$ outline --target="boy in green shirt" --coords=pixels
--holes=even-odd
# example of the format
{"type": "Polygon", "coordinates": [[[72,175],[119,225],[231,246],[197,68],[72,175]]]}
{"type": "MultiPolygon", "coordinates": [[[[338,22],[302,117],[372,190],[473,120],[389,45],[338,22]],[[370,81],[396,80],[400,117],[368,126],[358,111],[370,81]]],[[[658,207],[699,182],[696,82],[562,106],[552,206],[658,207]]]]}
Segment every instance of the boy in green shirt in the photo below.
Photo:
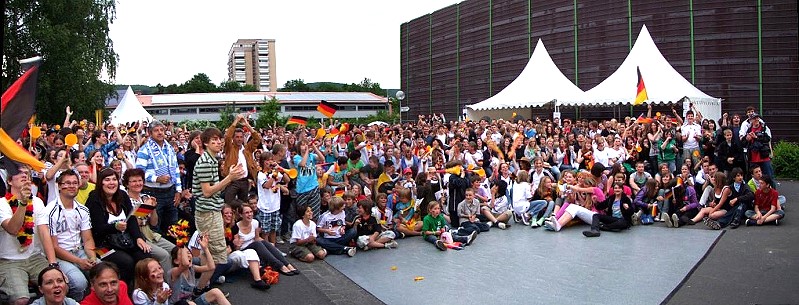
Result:
{"type": "Polygon", "coordinates": [[[452,234],[452,240],[455,242],[460,242],[469,245],[472,243],[478,233],[474,232],[467,236],[459,236],[454,233],[449,233],[447,223],[441,212],[441,207],[440,203],[436,201],[431,201],[428,206],[428,215],[425,216],[423,220],[422,232],[424,240],[434,244],[440,251],[446,251],[447,247],[441,237],[442,233],[452,234]]]}

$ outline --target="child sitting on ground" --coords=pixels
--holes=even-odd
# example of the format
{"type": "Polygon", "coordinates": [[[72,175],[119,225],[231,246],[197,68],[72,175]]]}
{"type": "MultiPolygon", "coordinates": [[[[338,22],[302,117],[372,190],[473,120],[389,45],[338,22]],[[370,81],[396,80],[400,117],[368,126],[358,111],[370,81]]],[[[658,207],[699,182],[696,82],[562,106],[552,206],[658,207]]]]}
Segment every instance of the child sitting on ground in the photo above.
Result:
{"type": "Polygon", "coordinates": [[[345,222],[348,229],[354,229],[354,225],[353,220],[359,215],[354,193],[350,191],[346,191],[342,197],[344,201],[345,222]]]}
{"type": "Polygon", "coordinates": [[[497,180],[491,188],[491,198],[488,202],[481,206],[481,214],[479,217],[481,221],[487,221],[489,226],[495,225],[503,230],[511,226],[507,223],[513,213],[510,210],[506,194],[507,190],[507,183],[502,180],[497,180]]]}
{"type": "Polygon", "coordinates": [[[469,236],[461,236],[449,232],[446,220],[441,213],[441,204],[437,201],[431,201],[428,205],[428,213],[423,220],[422,232],[424,240],[434,244],[439,250],[444,251],[448,249],[447,247],[442,239],[442,234],[451,234],[452,241],[463,243],[470,245],[474,240],[477,234],[476,232],[472,232],[469,236]]]}
{"type": "Polygon", "coordinates": [[[396,212],[394,216],[394,221],[396,224],[396,229],[399,233],[400,238],[403,238],[407,236],[417,236],[421,235],[422,224],[419,220],[418,216],[415,212],[414,202],[412,200],[411,190],[403,188],[398,191],[396,197],[398,201],[394,208],[396,212]]]}
{"type": "Polygon", "coordinates": [[[357,246],[366,251],[370,249],[381,248],[397,248],[398,244],[394,239],[396,235],[393,231],[389,230],[383,231],[375,218],[371,214],[373,203],[368,200],[359,201],[357,210],[359,214],[354,218],[354,226],[357,232],[357,246]]]}
{"type": "Polygon", "coordinates": [[[301,261],[309,263],[316,259],[324,259],[328,252],[316,243],[317,234],[316,231],[316,223],[310,219],[313,217],[313,211],[311,207],[304,205],[297,207],[297,214],[303,217],[295,222],[292,227],[292,233],[290,241],[290,251],[291,255],[301,261]]]}
{"type": "Polygon", "coordinates": [[[744,213],[747,219],[745,223],[747,226],[751,226],[755,225],[759,226],[768,223],[772,223],[775,225],[779,225],[779,223],[785,214],[778,202],[779,195],[776,189],[773,188],[774,182],[770,176],[762,175],[759,184],[759,188],[756,190],[753,210],[748,210],[744,213]]]}
{"type": "MultiPolygon", "coordinates": [[[[170,303],[175,304],[180,301],[192,301],[199,304],[208,304],[212,303],[223,304],[230,304],[222,292],[218,288],[214,288],[200,295],[195,297],[193,292],[196,287],[195,271],[203,272],[214,269],[214,263],[210,254],[205,254],[207,257],[202,260],[208,262],[207,264],[200,266],[194,266],[192,263],[192,254],[186,247],[176,247],[170,252],[173,266],[167,273],[167,277],[171,285],[174,289],[174,292],[169,299],[170,303]]],[[[204,237],[199,239],[201,244],[207,244],[207,237],[204,237]]],[[[211,253],[206,250],[205,253],[211,253]]]]}
{"type": "Polygon", "coordinates": [[[344,200],[339,197],[332,197],[329,203],[329,210],[320,216],[317,226],[317,232],[322,235],[317,238],[317,244],[332,254],[337,255],[345,254],[351,257],[356,254],[356,248],[349,246],[350,241],[354,240],[357,232],[353,230],[347,231],[345,220],[346,216],[343,208],[344,200]]]}
{"type": "Polygon", "coordinates": [[[172,293],[172,289],[164,280],[164,272],[158,261],[151,258],[147,258],[138,262],[135,266],[135,289],[132,294],[132,300],[134,305],[144,305],[167,304],[172,293]]]}
{"type": "Polygon", "coordinates": [[[376,196],[377,204],[371,209],[372,217],[376,219],[383,231],[388,230],[393,230],[394,226],[393,221],[393,213],[391,209],[387,206],[387,195],[384,193],[378,193],[376,196]]]}
{"type": "Polygon", "coordinates": [[[457,211],[460,222],[460,227],[459,232],[463,235],[470,234],[473,232],[484,232],[489,231],[489,225],[481,222],[477,217],[480,213],[480,205],[479,200],[475,198],[475,190],[472,188],[467,188],[465,192],[465,199],[458,204],[457,211]]]}

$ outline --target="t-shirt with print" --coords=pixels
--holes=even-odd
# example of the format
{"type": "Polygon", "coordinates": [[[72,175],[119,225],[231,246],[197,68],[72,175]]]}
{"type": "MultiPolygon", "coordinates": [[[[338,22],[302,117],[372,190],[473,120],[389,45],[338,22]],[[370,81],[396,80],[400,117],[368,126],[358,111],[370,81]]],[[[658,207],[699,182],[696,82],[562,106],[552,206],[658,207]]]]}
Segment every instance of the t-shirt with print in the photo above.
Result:
{"type": "MultiPolygon", "coordinates": [[[[15,234],[10,234],[5,230],[0,230],[0,259],[21,260],[27,259],[34,255],[39,255],[43,253],[38,229],[34,229],[33,239],[31,244],[24,251],[20,252],[20,244],[15,234]]],[[[49,219],[46,213],[46,209],[42,201],[37,197],[33,197],[32,202],[27,204],[33,204],[33,217],[34,226],[45,225],[49,225],[49,219]]],[[[0,224],[13,216],[12,210],[5,197],[0,197],[0,224]]]]}
{"type": "Polygon", "coordinates": [[[87,231],[91,230],[91,221],[88,208],[80,204],[76,201],[73,201],[73,209],[66,209],[59,198],[51,203],[46,207],[46,215],[48,215],[50,231],[51,236],[55,236],[59,247],[68,251],[75,250],[82,246],[81,231],[87,231]]]}
{"type": "MultiPolygon", "coordinates": [[[[257,204],[258,208],[261,212],[268,213],[274,212],[280,210],[280,190],[273,192],[271,186],[264,187],[264,185],[269,179],[271,175],[263,172],[258,172],[257,179],[258,202],[257,204]]],[[[282,181],[283,177],[283,173],[276,173],[276,176],[273,176],[275,181],[275,185],[278,185],[278,182],[282,181]]]]}
{"type": "Polygon", "coordinates": [[[357,219],[361,219],[361,222],[357,226],[356,230],[357,230],[357,236],[371,235],[377,232],[381,232],[381,228],[378,224],[375,218],[371,216],[364,220],[361,216],[358,216],[357,219]]]}
{"type": "Polygon", "coordinates": [[[326,233],[321,237],[328,238],[337,238],[341,237],[341,232],[339,228],[345,225],[345,213],[343,210],[334,215],[330,210],[324,213],[319,217],[317,227],[326,229],[331,230],[333,234],[326,233]]]}
{"type": "Polygon", "coordinates": [[[306,193],[314,189],[319,187],[318,179],[316,171],[316,164],[317,156],[313,153],[308,153],[308,156],[306,160],[306,166],[299,166],[303,158],[301,155],[295,155],[293,160],[297,170],[299,171],[296,179],[296,191],[301,194],[306,193]]]}

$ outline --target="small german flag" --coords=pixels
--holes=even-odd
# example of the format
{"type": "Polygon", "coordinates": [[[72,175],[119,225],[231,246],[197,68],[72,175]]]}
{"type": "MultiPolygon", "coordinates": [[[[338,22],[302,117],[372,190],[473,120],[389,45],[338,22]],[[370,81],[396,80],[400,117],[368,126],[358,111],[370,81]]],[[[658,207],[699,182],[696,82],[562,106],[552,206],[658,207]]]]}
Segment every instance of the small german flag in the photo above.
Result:
{"type": "Polygon", "coordinates": [[[305,126],[307,123],[307,119],[306,117],[298,116],[291,116],[287,122],[287,126],[289,124],[297,124],[305,126]]]}
{"type": "Polygon", "coordinates": [[[114,249],[110,249],[106,248],[102,247],[104,248],[96,248],[95,250],[96,254],[100,256],[100,259],[103,259],[110,255],[114,253],[115,251],[114,249]]]}
{"type": "Polygon", "coordinates": [[[637,87],[636,97],[634,101],[634,105],[639,105],[643,104],[644,101],[648,100],[648,96],[647,93],[641,73],[639,67],[637,67],[637,74],[638,78],[637,87]]]}
{"type": "Polygon", "coordinates": [[[329,118],[331,119],[338,109],[338,106],[332,103],[328,102],[324,100],[321,100],[321,101],[317,107],[317,110],[324,115],[329,118]]]}
{"type": "Polygon", "coordinates": [[[145,217],[151,213],[155,208],[156,207],[151,205],[145,204],[140,204],[136,209],[131,215],[134,217],[145,217]]]}
{"type": "Polygon", "coordinates": [[[340,189],[336,189],[335,193],[335,197],[343,197],[344,193],[345,193],[345,189],[343,188],[338,188],[340,189]]]}

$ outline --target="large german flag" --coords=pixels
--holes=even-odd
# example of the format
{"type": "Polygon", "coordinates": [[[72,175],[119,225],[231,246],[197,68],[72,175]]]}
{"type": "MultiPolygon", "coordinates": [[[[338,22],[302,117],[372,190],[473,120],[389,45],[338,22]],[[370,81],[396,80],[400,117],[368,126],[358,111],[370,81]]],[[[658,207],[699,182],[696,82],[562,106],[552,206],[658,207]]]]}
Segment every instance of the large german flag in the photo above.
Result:
{"type": "Polygon", "coordinates": [[[307,124],[307,119],[306,117],[298,116],[291,116],[287,122],[287,126],[289,124],[296,124],[303,125],[303,126],[307,124]]]}
{"type": "Polygon", "coordinates": [[[7,157],[18,162],[30,165],[36,170],[40,170],[44,168],[44,164],[31,155],[26,149],[17,145],[16,141],[27,127],[29,119],[34,116],[39,67],[41,61],[41,57],[37,57],[20,61],[23,70],[25,71],[22,76],[9,87],[2,95],[2,100],[0,103],[0,152],[7,157]]]}
{"type": "Polygon", "coordinates": [[[647,93],[641,73],[639,67],[637,67],[637,77],[638,75],[637,90],[636,97],[634,103],[634,105],[640,105],[646,100],[648,100],[648,96],[647,93]]]}
{"type": "Polygon", "coordinates": [[[332,118],[335,113],[338,109],[338,106],[332,103],[328,102],[324,100],[321,100],[321,101],[317,107],[317,110],[324,115],[329,118],[332,118]]]}

